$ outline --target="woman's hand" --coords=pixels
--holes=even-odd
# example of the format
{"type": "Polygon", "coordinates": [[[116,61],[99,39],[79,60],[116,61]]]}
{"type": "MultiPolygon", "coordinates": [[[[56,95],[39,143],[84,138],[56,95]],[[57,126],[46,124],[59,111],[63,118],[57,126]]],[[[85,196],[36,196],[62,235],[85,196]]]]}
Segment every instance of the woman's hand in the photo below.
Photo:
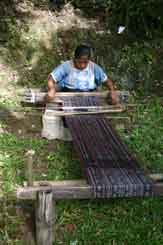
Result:
{"type": "Polygon", "coordinates": [[[47,97],[48,101],[53,101],[55,97],[55,89],[51,88],[53,89],[48,90],[48,92],[47,97]]]}
{"type": "Polygon", "coordinates": [[[114,90],[113,81],[110,79],[109,78],[106,82],[108,89],[110,93],[111,102],[113,105],[118,104],[119,101],[117,93],[115,89],[114,90]]]}
{"type": "Polygon", "coordinates": [[[111,93],[111,98],[113,106],[114,105],[118,104],[119,101],[118,98],[117,92],[114,90],[113,90],[109,93],[111,93]]]}

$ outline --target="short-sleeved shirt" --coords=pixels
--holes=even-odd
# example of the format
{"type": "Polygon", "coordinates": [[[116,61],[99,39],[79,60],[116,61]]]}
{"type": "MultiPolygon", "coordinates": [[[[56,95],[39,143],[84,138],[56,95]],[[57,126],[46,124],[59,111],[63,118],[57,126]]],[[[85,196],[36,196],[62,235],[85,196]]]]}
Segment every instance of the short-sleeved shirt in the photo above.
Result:
{"type": "Polygon", "coordinates": [[[74,67],[73,62],[72,60],[67,60],[55,68],[50,74],[55,82],[61,87],[66,87],[66,88],[79,90],[86,91],[94,89],[98,86],[102,84],[101,83],[106,81],[107,80],[107,76],[101,67],[95,63],[91,61],[90,60],[86,68],[81,70],[74,67]]]}

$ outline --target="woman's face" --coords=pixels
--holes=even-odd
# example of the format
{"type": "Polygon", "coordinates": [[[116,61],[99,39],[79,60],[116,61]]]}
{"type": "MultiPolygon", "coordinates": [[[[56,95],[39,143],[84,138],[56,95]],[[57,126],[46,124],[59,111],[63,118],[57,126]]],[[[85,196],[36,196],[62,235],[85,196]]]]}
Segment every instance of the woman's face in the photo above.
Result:
{"type": "Polygon", "coordinates": [[[89,60],[88,56],[82,56],[79,58],[75,58],[74,60],[74,64],[76,68],[82,70],[86,68],[88,64],[89,60]]]}

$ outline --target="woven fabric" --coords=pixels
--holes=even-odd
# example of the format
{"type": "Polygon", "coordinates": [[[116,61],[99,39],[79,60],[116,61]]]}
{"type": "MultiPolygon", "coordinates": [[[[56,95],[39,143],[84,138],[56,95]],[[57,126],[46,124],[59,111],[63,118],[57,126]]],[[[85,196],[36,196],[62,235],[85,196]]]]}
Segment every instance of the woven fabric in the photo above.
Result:
{"type": "MultiPolygon", "coordinates": [[[[152,190],[153,182],[146,176],[135,158],[129,151],[126,145],[122,141],[114,129],[105,117],[96,115],[95,116],[85,115],[77,115],[73,116],[66,116],[65,120],[71,132],[76,150],[78,153],[82,164],[82,168],[89,184],[92,185],[94,196],[98,198],[122,197],[141,196],[149,196],[153,194],[152,190]]],[[[65,106],[83,106],[90,105],[88,106],[100,105],[100,102],[96,96],[76,96],[74,97],[69,97],[63,98],[65,106]]]]}

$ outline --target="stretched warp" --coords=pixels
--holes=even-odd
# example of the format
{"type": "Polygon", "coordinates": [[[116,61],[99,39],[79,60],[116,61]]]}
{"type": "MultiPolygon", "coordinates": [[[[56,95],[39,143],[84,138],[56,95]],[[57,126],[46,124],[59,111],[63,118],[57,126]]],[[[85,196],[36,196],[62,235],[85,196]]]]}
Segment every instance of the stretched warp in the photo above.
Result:
{"type": "MultiPolygon", "coordinates": [[[[129,152],[127,146],[122,141],[106,118],[104,116],[77,115],[73,116],[65,116],[66,123],[70,130],[73,138],[75,148],[79,155],[82,164],[82,168],[89,184],[93,187],[94,196],[98,198],[123,197],[140,196],[149,196],[153,195],[152,189],[153,183],[144,173],[134,156],[129,152]]],[[[98,98],[94,96],[75,96],[71,97],[63,97],[65,106],[91,106],[100,105],[100,102],[98,98]]]]}

